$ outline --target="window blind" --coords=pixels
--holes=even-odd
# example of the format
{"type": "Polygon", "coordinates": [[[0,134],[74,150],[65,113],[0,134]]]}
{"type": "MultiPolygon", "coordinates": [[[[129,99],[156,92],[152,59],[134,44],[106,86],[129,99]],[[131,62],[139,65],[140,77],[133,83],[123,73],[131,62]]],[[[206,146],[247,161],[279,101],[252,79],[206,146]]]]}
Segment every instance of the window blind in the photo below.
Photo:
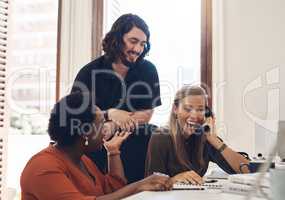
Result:
{"type": "Polygon", "coordinates": [[[6,199],[5,184],[6,179],[5,178],[7,154],[7,147],[8,127],[7,103],[6,101],[7,97],[7,87],[6,89],[7,81],[6,83],[7,77],[7,52],[8,22],[9,0],[0,0],[0,200],[6,199]]]}

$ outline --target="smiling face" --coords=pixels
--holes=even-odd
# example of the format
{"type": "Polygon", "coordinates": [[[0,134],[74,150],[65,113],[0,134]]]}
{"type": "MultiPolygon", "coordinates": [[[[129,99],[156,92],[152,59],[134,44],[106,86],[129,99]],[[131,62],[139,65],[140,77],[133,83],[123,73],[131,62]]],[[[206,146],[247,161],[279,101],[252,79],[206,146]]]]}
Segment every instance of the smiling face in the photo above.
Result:
{"type": "Polygon", "coordinates": [[[123,51],[124,59],[129,62],[132,63],[136,62],[139,57],[143,52],[147,41],[147,37],[145,33],[140,29],[134,26],[128,33],[124,34],[123,38],[124,46],[123,51]]]}
{"type": "Polygon", "coordinates": [[[181,128],[185,126],[186,122],[188,124],[203,124],[205,119],[205,109],[206,103],[205,96],[201,95],[189,95],[182,99],[178,105],[173,107],[173,111],[176,115],[177,117],[178,123],[181,128]]]}

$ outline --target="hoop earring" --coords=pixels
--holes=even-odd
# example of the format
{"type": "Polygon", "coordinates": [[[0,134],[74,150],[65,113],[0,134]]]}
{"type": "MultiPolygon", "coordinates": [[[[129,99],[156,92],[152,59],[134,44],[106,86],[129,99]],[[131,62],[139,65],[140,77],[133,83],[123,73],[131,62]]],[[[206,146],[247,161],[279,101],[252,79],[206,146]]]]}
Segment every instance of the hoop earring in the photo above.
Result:
{"type": "Polygon", "coordinates": [[[87,146],[89,145],[88,137],[87,136],[83,138],[85,139],[84,145],[87,146]]]}

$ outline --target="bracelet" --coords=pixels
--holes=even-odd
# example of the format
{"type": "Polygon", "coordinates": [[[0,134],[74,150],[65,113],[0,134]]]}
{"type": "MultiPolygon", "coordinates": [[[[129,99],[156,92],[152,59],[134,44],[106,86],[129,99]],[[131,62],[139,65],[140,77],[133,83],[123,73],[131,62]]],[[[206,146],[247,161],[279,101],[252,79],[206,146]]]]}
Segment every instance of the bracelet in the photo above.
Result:
{"type": "Polygon", "coordinates": [[[224,142],[221,146],[220,148],[219,146],[218,152],[221,153],[227,148],[227,146],[224,142]]]}
{"type": "Polygon", "coordinates": [[[115,150],[117,151],[112,151],[107,153],[108,156],[113,156],[120,155],[121,151],[119,150],[115,150]]]}

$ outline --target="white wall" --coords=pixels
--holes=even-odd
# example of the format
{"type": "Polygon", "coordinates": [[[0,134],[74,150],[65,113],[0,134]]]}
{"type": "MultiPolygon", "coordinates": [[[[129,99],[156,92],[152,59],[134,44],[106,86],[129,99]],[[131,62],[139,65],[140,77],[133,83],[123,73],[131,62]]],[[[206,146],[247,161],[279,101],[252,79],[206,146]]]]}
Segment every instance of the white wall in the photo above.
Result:
{"type": "Polygon", "coordinates": [[[243,150],[253,154],[257,151],[265,151],[269,148],[269,144],[273,134],[263,133],[276,129],[274,122],[279,119],[285,119],[285,82],[284,78],[285,72],[285,0],[213,0],[213,37],[214,41],[213,46],[213,83],[216,87],[214,90],[215,97],[214,102],[218,120],[218,127],[222,131],[221,136],[234,148],[238,150],[243,150]]]}

